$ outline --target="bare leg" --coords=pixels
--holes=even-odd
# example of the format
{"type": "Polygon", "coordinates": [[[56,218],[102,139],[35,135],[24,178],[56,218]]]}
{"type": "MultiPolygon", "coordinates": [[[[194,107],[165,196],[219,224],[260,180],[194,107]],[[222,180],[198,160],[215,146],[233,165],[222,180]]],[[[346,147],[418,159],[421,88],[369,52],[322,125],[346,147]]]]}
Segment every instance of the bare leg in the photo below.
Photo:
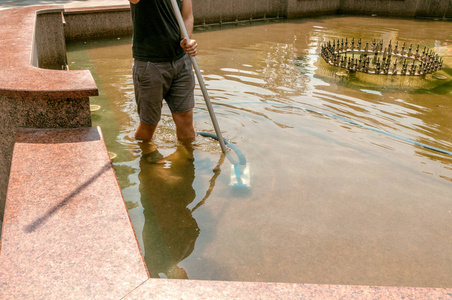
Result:
{"type": "Polygon", "coordinates": [[[155,131],[157,127],[157,124],[153,125],[151,125],[144,123],[141,121],[140,121],[135,134],[135,138],[139,140],[148,141],[150,141],[152,138],[155,131]]]}
{"type": "Polygon", "coordinates": [[[174,113],[172,114],[176,127],[176,134],[178,139],[180,140],[191,139],[195,137],[196,136],[193,123],[193,110],[190,110],[190,111],[182,113],[174,113]]]}

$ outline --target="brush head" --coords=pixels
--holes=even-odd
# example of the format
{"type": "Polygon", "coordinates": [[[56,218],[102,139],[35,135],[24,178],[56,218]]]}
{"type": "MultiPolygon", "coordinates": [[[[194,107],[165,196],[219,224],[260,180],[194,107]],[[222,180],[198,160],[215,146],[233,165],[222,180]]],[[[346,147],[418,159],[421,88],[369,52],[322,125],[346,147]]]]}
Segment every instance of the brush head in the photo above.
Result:
{"type": "Polygon", "coordinates": [[[237,162],[233,165],[231,165],[231,177],[230,184],[231,186],[242,187],[251,188],[250,181],[250,167],[248,163],[243,165],[242,165],[237,162]]]}

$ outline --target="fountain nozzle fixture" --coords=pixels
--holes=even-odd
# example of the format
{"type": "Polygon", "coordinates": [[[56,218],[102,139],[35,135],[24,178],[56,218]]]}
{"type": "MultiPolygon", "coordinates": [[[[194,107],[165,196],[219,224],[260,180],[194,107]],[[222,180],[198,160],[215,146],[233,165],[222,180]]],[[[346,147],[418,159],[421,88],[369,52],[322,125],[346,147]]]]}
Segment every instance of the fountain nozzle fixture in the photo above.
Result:
{"type": "Polygon", "coordinates": [[[408,48],[406,42],[401,45],[397,42],[393,46],[391,40],[386,48],[382,40],[378,42],[374,40],[371,44],[367,43],[362,43],[360,38],[356,44],[354,38],[349,42],[347,37],[346,39],[329,41],[321,46],[321,54],[325,61],[331,65],[345,68],[350,71],[356,71],[371,74],[416,76],[434,73],[442,68],[443,60],[431,50],[425,47],[422,49],[418,44],[416,48],[411,44],[408,48]]]}

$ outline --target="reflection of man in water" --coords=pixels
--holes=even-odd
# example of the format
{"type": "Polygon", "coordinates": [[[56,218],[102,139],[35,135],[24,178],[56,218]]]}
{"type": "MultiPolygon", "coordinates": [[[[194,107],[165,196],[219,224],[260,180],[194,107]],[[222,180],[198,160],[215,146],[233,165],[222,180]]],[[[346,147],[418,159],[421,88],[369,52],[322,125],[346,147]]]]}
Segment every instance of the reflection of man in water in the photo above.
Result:
{"type": "Polygon", "coordinates": [[[151,276],[155,278],[164,277],[177,279],[188,278],[184,269],[177,266],[178,263],[190,255],[194,248],[195,242],[199,234],[199,228],[191,212],[187,207],[195,198],[195,192],[192,186],[195,174],[193,152],[191,142],[180,143],[174,153],[164,159],[157,150],[142,156],[140,163],[141,170],[139,175],[140,183],[141,203],[144,208],[145,222],[143,230],[143,239],[145,250],[145,260],[151,276]]]}

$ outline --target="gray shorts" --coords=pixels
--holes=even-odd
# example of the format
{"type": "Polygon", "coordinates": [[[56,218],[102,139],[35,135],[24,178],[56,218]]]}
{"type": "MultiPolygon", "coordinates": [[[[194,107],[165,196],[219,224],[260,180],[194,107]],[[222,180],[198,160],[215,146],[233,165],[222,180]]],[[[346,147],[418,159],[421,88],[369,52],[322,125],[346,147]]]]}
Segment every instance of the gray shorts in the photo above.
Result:
{"type": "Polygon", "coordinates": [[[194,93],[195,81],[191,61],[189,55],[185,55],[177,60],[169,62],[146,62],[134,60],[133,71],[133,80],[138,113],[141,121],[149,125],[155,125],[160,121],[163,99],[166,101],[172,113],[181,113],[191,111],[194,107],[194,93]]]}

